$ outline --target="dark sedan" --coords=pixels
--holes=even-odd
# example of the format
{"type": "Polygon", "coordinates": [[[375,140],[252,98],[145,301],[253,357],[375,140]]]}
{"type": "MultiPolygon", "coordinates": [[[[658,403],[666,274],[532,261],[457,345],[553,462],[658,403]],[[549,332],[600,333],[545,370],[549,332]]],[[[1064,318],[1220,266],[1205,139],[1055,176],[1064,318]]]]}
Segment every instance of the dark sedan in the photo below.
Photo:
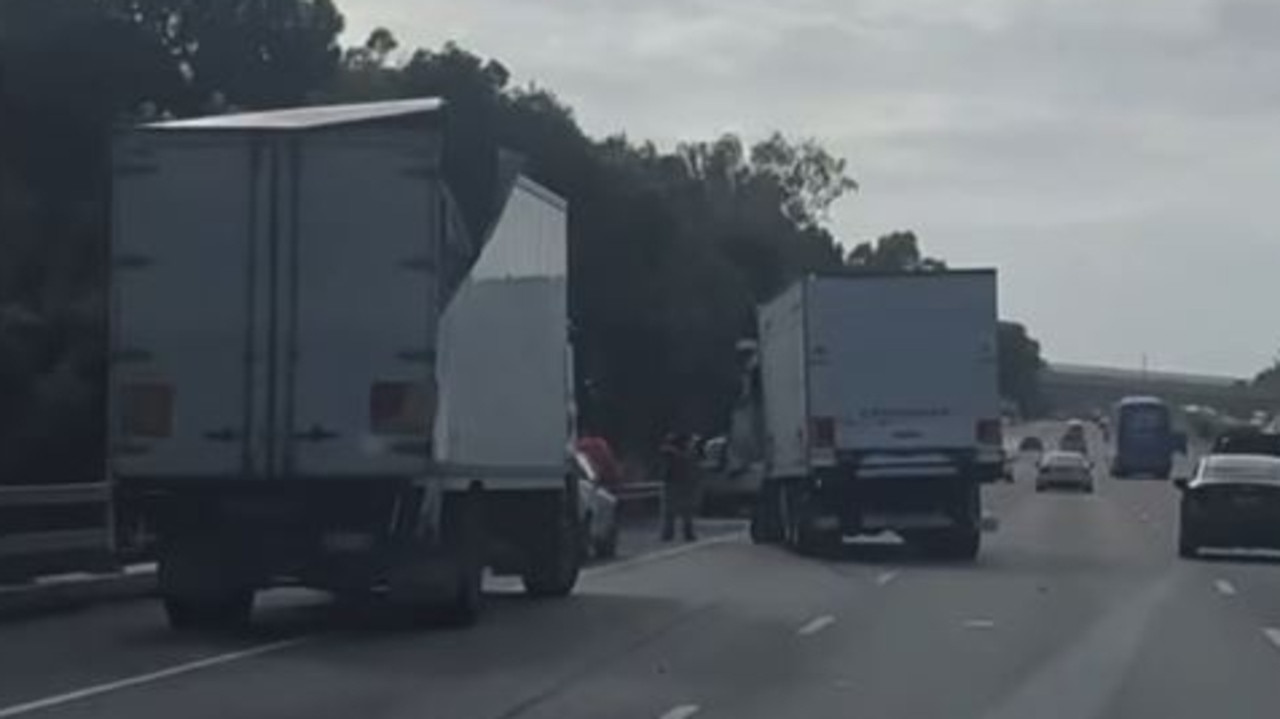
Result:
{"type": "Polygon", "coordinates": [[[1215,454],[1202,458],[1193,478],[1174,480],[1182,492],[1178,544],[1179,556],[1194,558],[1202,548],[1260,548],[1280,550],[1280,457],[1250,454],[1215,454]]]}

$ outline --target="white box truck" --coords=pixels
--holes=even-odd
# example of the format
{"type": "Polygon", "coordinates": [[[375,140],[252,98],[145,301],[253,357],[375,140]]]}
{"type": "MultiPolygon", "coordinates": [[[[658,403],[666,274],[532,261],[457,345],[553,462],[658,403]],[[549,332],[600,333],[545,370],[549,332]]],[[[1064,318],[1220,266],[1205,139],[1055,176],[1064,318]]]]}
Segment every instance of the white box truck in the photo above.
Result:
{"type": "Polygon", "coordinates": [[[757,541],[780,541],[804,553],[829,550],[846,536],[893,531],[933,556],[957,558],[976,557],[981,535],[980,484],[997,480],[1004,462],[997,371],[997,302],[994,270],[812,276],[803,279],[760,308],[758,315],[761,398],[764,406],[767,477],[758,496],[751,532],[757,541]]]}
{"type": "Polygon", "coordinates": [[[158,554],[160,595],[175,628],[228,625],[248,620],[256,590],[283,585],[315,587],[357,599],[380,593],[435,620],[470,624],[480,610],[483,570],[520,575],[532,595],[562,595],[572,591],[579,569],[577,492],[567,452],[573,437],[573,381],[567,317],[566,203],[522,176],[505,183],[484,242],[472,242],[448,187],[440,101],[425,99],[232,115],[149,124],[118,135],[114,147],[108,462],[124,536],[153,536],[158,554]]]}

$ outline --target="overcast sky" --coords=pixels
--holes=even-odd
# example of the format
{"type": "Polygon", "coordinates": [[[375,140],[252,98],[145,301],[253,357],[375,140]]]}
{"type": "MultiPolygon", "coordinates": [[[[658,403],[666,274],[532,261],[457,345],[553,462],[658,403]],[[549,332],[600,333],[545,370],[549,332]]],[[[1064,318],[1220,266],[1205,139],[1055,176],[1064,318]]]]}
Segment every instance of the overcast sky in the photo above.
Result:
{"type": "Polygon", "coordinates": [[[1275,221],[1280,207],[1280,0],[340,0],[353,43],[379,24],[391,28],[404,46],[439,47],[446,39],[505,63],[519,82],[535,81],[562,96],[593,135],[617,132],[664,143],[734,131],[754,138],[776,128],[792,135],[816,137],[847,159],[863,190],[838,205],[832,228],[846,245],[898,228],[915,229],[928,251],[955,265],[997,265],[1001,274],[1001,315],[1024,321],[1054,360],[1137,366],[1145,352],[1152,368],[1237,374],[1255,373],[1280,350],[1280,244],[1275,221]]]}

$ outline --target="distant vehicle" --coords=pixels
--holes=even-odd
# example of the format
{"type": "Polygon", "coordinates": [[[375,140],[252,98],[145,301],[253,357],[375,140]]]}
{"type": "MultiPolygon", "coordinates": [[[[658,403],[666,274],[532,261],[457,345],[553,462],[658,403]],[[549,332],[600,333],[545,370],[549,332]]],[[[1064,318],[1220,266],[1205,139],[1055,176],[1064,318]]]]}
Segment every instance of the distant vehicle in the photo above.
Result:
{"type": "Polygon", "coordinates": [[[1085,429],[1085,425],[1081,422],[1077,420],[1073,420],[1067,424],[1067,427],[1059,441],[1058,449],[1064,452],[1073,452],[1088,456],[1089,452],[1085,429]]]}
{"type": "Polygon", "coordinates": [[[1091,461],[1082,453],[1066,451],[1056,451],[1046,454],[1038,464],[1035,482],[1035,491],[1040,492],[1052,489],[1069,489],[1089,493],[1094,492],[1094,481],[1091,461]]]}
{"type": "Polygon", "coordinates": [[[1174,454],[1186,452],[1186,436],[1173,430],[1170,408],[1161,400],[1154,397],[1129,397],[1120,401],[1115,407],[1114,434],[1114,451],[1110,473],[1117,478],[1127,478],[1145,474],[1159,478],[1166,478],[1170,475],[1174,454]]]}
{"type": "Polygon", "coordinates": [[[819,552],[838,544],[843,537],[892,531],[930,556],[972,560],[979,551],[982,531],[981,484],[1000,480],[1005,452],[997,378],[996,274],[989,270],[918,273],[831,274],[805,277],[759,309],[759,350],[768,475],[761,489],[752,523],[752,537],[759,542],[781,542],[801,553],[819,552]]]}
{"type": "Polygon", "coordinates": [[[1187,558],[1196,556],[1202,548],[1257,548],[1280,549],[1280,456],[1236,454],[1219,455],[1205,456],[1200,462],[1195,475],[1189,479],[1177,478],[1174,483],[1181,491],[1178,555],[1187,558]]]}
{"type": "Polygon", "coordinates": [[[1244,428],[1225,431],[1216,437],[1211,450],[1211,454],[1260,454],[1280,457],[1280,434],[1267,432],[1252,428],[1244,428]]]}
{"type": "Polygon", "coordinates": [[[1022,439],[1018,445],[1018,451],[1030,453],[1044,452],[1044,443],[1039,437],[1033,436],[1027,436],[1022,439]]]}
{"type": "Polygon", "coordinates": [[[584,452],[577,453],[580,522],[584,530],[582,534],[583,541],[582,556],[584,560],[592,557],[604,559],[616,556],[619,537],[618,500],[606,487],[601,473],[597,468],[597,461],[584,452]]]}

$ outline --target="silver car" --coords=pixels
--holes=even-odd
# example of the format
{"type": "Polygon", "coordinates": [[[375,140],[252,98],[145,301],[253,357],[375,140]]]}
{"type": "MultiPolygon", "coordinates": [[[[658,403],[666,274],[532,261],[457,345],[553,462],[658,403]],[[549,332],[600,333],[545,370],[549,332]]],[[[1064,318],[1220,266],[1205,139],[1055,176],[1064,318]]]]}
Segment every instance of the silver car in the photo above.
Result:
{"type": "Polygon", "coordinates": [[[1069,489],[1089,493],[1094,492],[1094,481],[1091,461],[1084,455],[1078,452],[1066,451],[1053,451],[1044,455],[1038,464],[1034,490],[1040,492],[1052,489],[1069,489]]]}

